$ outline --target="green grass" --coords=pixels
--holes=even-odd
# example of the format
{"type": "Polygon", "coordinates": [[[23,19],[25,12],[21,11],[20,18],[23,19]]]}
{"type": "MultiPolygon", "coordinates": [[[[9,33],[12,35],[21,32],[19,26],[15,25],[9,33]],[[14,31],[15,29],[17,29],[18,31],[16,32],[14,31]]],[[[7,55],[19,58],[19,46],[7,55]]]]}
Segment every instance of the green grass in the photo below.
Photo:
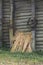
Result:
{"type": "Polygon", "coordinates": [[[11,53],[10,51],[4,50],[2,50],[4,49],[0,50],[0,60],[2,60],[7,59],[11,61],[11,60],[14,61],[12,60],[17,61],[25,60],[35,62],[43,62],[43,51],[39,51],[30,53],[25,53],[19,52],[11,53]]]}

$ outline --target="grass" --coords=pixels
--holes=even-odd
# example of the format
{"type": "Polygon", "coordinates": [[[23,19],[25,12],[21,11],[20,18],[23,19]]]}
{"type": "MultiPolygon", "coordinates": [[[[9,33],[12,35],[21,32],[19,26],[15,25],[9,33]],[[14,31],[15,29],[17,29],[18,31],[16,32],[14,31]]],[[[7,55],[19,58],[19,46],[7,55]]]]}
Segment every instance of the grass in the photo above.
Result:
{"type": "Polygon", "coordinates": [[[16,61],[17,62],[22,60],[23,62],[25,60],[35,62],[43,62],[43,51],[39,51],[30,53],[25,53],[19,52],[11,53],[11,52],[7,50],[1,49],[0,52],[0,62],[2,60],[6,60],[6,59],[10,61],[16,61]]]}

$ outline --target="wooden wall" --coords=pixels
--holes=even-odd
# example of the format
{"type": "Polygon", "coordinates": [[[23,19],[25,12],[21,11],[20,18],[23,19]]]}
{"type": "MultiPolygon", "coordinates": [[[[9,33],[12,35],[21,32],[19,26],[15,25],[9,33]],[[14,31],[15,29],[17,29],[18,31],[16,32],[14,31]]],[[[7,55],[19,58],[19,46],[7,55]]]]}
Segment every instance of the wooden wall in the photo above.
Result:
{"type": "Polygon", "coordinates": [[[0,48],[2,45],[2,0],[0,0],[0,48]]]}

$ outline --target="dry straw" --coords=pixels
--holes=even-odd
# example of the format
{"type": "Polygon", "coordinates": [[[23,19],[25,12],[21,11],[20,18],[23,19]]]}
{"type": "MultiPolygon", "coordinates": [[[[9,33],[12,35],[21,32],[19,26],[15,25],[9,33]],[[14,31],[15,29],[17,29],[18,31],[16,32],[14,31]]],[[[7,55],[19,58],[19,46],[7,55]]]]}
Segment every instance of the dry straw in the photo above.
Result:
{"type": "Polygon", "coordinates": [[[33,33],[29,32],[25,34],[24,32],[16,32],[15,35],[12,40],[13,40],[13,46],[12,44],[11,52],[17,52],[15,51],[19,52],[17,51],[22,52],[32,52],[31,44],[32,38],[32,34],[33,33]]]}

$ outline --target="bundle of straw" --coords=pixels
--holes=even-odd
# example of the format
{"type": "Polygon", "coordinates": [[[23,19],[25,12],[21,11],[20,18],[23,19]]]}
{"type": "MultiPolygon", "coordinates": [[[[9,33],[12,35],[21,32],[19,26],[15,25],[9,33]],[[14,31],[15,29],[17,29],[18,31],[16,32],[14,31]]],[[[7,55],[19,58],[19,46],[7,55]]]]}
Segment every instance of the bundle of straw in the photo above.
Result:
{"type": "Polygon", "coordinates": [[[13,38],[14,43],[13,44],[11,50],[11,52],[17,52],[15,51],[19,52],[17,51],[24,52],[31,52],[32,50],[31,46],[32,36],[31,32],[30,32],[27,34],[26,34],[23,32],[16,32],[14,37],[13,38]],[[15,41],[14,42],[14,40],[15,40],[15,41]]]}

